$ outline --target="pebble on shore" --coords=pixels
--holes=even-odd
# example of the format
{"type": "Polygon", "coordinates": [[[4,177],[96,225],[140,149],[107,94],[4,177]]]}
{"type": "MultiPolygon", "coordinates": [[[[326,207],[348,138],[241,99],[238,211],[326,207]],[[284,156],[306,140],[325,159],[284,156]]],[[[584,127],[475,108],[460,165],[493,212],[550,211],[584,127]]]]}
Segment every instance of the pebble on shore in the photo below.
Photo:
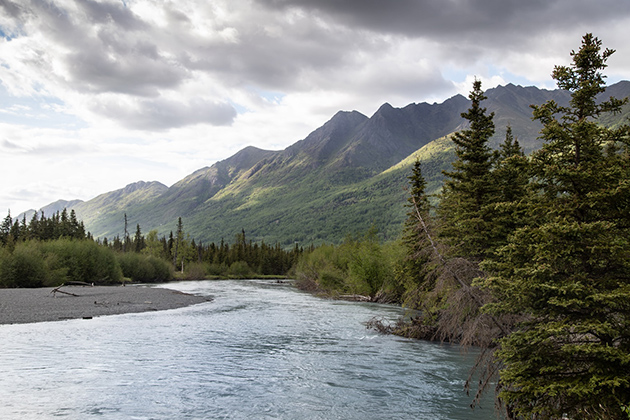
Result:
{"type": "Polygon", "coordinates": [[[0,324],[12,324],[55,321],[70,319],[90,319],[98,316],[151,311],[173,309],[210,301],[211,297],[197,296],[183,293],[172,289],[136,286],[132,287],[104,286],[87,287],[77,286],[64,286],[62,290],[73,294],[54,293],[52,288],[22,289],[0,289],[0,324]]]}

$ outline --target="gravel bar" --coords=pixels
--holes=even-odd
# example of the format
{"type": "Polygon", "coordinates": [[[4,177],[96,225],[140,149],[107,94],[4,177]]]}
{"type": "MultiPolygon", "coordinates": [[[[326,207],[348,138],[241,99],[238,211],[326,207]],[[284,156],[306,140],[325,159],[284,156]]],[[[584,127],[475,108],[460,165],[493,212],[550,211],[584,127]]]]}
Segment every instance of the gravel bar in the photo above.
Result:
{"type": "Polygon", "coordinates": [[[16,324],[55,321],[70,319],[88,319],[98,316],[173,309],[210,301],[210,297],[192,295],[169,289],[139,286],[97,286],[93,287],[71,286],[63,286],[60,292],[53,293],[53,288],[21,289],[0,289],[0,324],[16,324]]]}

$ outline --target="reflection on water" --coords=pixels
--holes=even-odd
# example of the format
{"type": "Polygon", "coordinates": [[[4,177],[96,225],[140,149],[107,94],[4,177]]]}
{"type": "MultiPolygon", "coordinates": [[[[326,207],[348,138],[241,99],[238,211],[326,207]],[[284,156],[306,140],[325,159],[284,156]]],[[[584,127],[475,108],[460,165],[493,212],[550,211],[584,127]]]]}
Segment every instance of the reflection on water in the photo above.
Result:
{"type": "Polygon", "coordinates": [[[47,323],[0,326],[1,405],[0,418],[40,419],[53,418],[86,419],[336,419],[496,419],[490,397],[482,410],[471,410],[463,386],[475,356],[462,354],[456,347],[379,335],[365,328],[363,323],[375,315],[395,319],[400,309],[391,306],[322,300],[270,281],[202,281],[163,285],[186,292],[215,296],[215,301],[176,310],[47,323]]]}

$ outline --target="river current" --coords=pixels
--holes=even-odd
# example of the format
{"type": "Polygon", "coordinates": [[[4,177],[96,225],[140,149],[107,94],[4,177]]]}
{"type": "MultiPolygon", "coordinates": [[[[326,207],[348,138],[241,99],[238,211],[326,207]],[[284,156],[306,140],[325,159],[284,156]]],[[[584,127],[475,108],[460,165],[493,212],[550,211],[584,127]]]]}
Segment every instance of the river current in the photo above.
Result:
{"type": "Polygon", "coordinates": [[[399,316],[401,309],[393,306],[320,299],[273,281],[242,280],[183,282],[159,286],[215,297],[212,302],[175,310],[31,324],[0,326],[0,419],[377,419],[478,420],[495,419],[492,398],[473,411],[469,406],[471,399],[464,391],[464,384],[476,355],[463,353],[458,347],[381,335],[365,328],[364,322],[376,316],[391,320],[399,316]]]}

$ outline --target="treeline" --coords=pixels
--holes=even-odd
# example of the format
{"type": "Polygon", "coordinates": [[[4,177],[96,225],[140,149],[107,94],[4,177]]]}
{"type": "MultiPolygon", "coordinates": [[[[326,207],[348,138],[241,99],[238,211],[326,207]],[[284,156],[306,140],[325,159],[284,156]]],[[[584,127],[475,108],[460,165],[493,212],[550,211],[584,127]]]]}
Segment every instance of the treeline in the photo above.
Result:
{"type": "Polygon", "coordinates": [[[143,281],[165,281],[173,278],[173,269],[166,261],[146,255],[135,258],[132,265],[129,258],[93,240],[92,235],[86,231],[83,222],[78,220],[74,211],[65,209],[47,218],[44,213],[35,213],[29,223],[24,216],[21,221],[13,220],[9,212],[0,226],[0,287],[33,287],[56,286],[69,282],[84,282],[98,284],[119,284],[127,278],[134,277],[143,281]],[[141,272],[141,276],[136,275],[141,272]]]}
{"type": "Polygon", "coordinates": [[[297,265],[299,283],[335,294],[360,292],[375,300],[387,296],[409,307],[412,315],[392,326],[374,322],[375,327],[403,335],[482,346],[484,358],[476,367],[477,399],[490,384],[496,385],[498,403],[507,419],[630,419],[630,124],[607,128],[597,123],[602,114],[618,112],[627,101],[611,98],[601,101],[598,95],[606,89],[602,72],[613,50],[602,50],[600,40],[587,33],[570,66],[556,66],[552,75],[560,87],[571,93],[570,105],[563,107],[552,101],[533,108],[533,118],[542,123],[540,138],[545,141],[541,149],[525,157],[509,127],[499,151],[492,151],[487,143],[495,131],[493,115],[480,105],[485,98],[479,81],[475,81],[470,96],[473,105],[462,115],[469,123],[468,128],[453,135],[457,156],[434,208],[427,199],[420,161],[415,164],[409,179],[408,217],[399,243],[378,246],[369,238],[363,238],[358,246],[349,242],[337,247],[323,247],[303,256],[297,265]],[[371,269],[372,283],[355,281],[365,271],[371,269]],[[359,256],[351,251],[363,246],[368,252],[359,256]]]}
{"type": "Polygon", "coordinates": [[[65,209],[47,218],[43,213],[34,215],[29,224],[24,217],[21,221],[14,221],[9,213],[0,225],[0,287],[33,287],[54,286],[73,281],[101,284],[114,284],[129,280],[135,282],[161,282],[176,279],[239,278],[271,276],[276,277],[285,276],[304,250],[296,246],[289,251],[277,246],[248,242],[244,231],[236,235],[233,244],[198,244],[185,233],[181,217],[175,233],[171,232],[168,237],[159,237],[155,229],[144,237],[138,224],[133,237],[125,233],[122,238],[95,240],[74,213],[65,209]]]}
{"type": "Polygon", "coordinates": [[[171,262],[174,269],[179,272],[179,278],[205,278],[209,277],[236,278],[271,276],[285,276],[295,263],[304,250],[296,245],[292,250],[286,250],[278,244],[271,246],[264,242],[258,243],[247,239],[244,230],[235,235],[233,243],[229,244],[223,240],[218,244],[212,243],[208,244],[198,243],[185,232],[183,222],[180,216],[175,232],[170,232],[168,236],[159,237],[157,230],[151,230],[146,236],[142,234],[141,226],[137,225],[133,237],[125,233],[122,239],[118,236],[111,240],[103,239],[100,243],[107,247],[120,253],[132,253],[149,256],[171,262]]]}
{"type": "Polygon", "coordinates": [[[0,226],[0,287],[32,287],[55,286],[71,281],[77,281],[102,284],[121,283],[123,276],[115,254],[95,243],[81,221],[78,220],[74,211],[69,212],[65,209],[47,218],[43,213],[35,213],[29,223],[24,216],[21,221],[13,220],[9,212],[0,226]]]}
{"type": "Polygon", "coordinates": [[[9,211],[7,215],[0,226],[0,245],[5,246],[10,246],[17,241],[32,240],[41,240],[45,241],[62,237],[77,239],[85,239],[91,236],[86,231],[83,222],[77,219],[75,211],[71,210],[68,214],[67,209],[63,209],[63,211],[55,213],[47,219],[43,211],[39,215],[36,211],[28,223],[25,214],[21,221],[13,220],[9,211]]]}

